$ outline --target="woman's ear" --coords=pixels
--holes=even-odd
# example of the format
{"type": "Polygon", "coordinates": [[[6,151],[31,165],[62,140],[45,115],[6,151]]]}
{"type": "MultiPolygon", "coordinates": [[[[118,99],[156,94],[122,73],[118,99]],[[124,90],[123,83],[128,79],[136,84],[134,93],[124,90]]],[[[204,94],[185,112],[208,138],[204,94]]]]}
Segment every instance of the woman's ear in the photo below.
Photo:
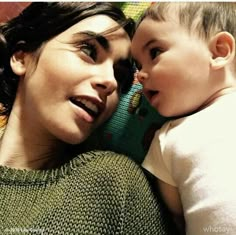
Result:
{"type": "Polygon", "coordinates": [[[211,63],[211,67],[215,70],[219,69],[230,63],[234,60],[235,54],[235,40],[233,36],[230,33],[226,32],[220,32],[213,36],[211,40],[210,41],[209,46],[210,50],[212,53],[211,63]]]}
{"type": "Polygon", "coordinates": [[[18,51],[16,52],[12,55],[12,56],[10,60],[10,64],[13,71],[16,75],[21,76],[25,74],[26,70],[25,57],[26,53],[22,51],[18,51]]]}

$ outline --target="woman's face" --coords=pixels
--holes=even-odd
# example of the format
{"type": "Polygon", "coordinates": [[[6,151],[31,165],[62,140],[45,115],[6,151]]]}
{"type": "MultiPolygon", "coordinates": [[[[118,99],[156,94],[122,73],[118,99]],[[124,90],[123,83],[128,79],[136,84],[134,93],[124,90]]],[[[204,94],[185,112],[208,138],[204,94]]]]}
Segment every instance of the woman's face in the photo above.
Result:
{"type": "Polygon", "coordinates": [[[31,123],[31,131],[36,130],[50,138],[56,138],[68,143],[75,144],[80,143],[88,137],[92,131],[107,119],[114,111],[117,105],[119,97],[119,84],[113,73],[120,73],[115,69],[122,68],[124,60],[128,60],[130,48],[130,39],[122,27],[117,30],[109,33],[103,34],[103,32],[113,27],[118,25],[114,20],[104,15],[96,15],[85,19],[74,25],[45,44],[42,50],[36,66],[32,72],[32,59],[31,54],[25,54],[24,59],[25,72],[21,78],[18,94],[21,98],[21,116],[23,113],[25,122],[31,123]],[[91,39],[91,35],[97,35],[101,35],[91,39]]]}

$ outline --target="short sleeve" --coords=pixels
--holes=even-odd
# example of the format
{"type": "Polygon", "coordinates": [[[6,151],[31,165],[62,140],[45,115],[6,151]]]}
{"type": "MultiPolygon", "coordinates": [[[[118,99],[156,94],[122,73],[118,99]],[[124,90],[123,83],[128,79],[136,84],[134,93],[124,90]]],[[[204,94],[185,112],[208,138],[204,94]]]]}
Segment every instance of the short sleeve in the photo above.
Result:
{"type": "Polygon", "coordinates": [[[158,131],[157,130],[153,139],[148,152],[142,164],[143,167],[150,172],[155,176],[164,182],[176,187],[176,183],[173,178],[171,174],[171,157],[164,154],[165,153],[166,141],[166,134],[168,130],[170,123],[170,122],[166,124],[159,130],[158,131]]]}

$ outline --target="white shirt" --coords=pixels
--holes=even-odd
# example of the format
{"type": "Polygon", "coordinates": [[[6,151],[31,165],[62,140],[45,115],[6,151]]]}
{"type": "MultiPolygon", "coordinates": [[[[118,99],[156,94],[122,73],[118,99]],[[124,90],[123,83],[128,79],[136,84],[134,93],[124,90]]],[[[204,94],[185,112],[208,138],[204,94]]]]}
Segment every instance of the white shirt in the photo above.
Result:
{"type": "Polygon", "coordinates": [[[168,122],[159,130],[156,133],[146,157],[143,163],[143,167],[168,184],[178,187],[182,201],[186,223],[187,234],[191,235],[212,234],[225,234],[236,235],[236,93],[231,93],[222,97],[210,106],[199,112],[189,116],[168,122]]]}

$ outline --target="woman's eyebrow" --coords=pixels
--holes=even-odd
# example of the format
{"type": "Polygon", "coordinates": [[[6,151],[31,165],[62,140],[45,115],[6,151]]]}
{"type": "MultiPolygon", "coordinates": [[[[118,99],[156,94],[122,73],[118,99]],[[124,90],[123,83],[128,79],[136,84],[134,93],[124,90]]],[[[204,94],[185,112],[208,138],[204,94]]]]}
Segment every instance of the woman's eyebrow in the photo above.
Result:
{"type": "Polygon", "coordinates": [[[83,31],[76,33],[72,36],[75,38],[79,38],[79,40],[90,40],[94,39],[95,40],[107,51],[109,51],[110,47],[108,40],[101,34],[93,32],[94,31],[83,31]]]}

